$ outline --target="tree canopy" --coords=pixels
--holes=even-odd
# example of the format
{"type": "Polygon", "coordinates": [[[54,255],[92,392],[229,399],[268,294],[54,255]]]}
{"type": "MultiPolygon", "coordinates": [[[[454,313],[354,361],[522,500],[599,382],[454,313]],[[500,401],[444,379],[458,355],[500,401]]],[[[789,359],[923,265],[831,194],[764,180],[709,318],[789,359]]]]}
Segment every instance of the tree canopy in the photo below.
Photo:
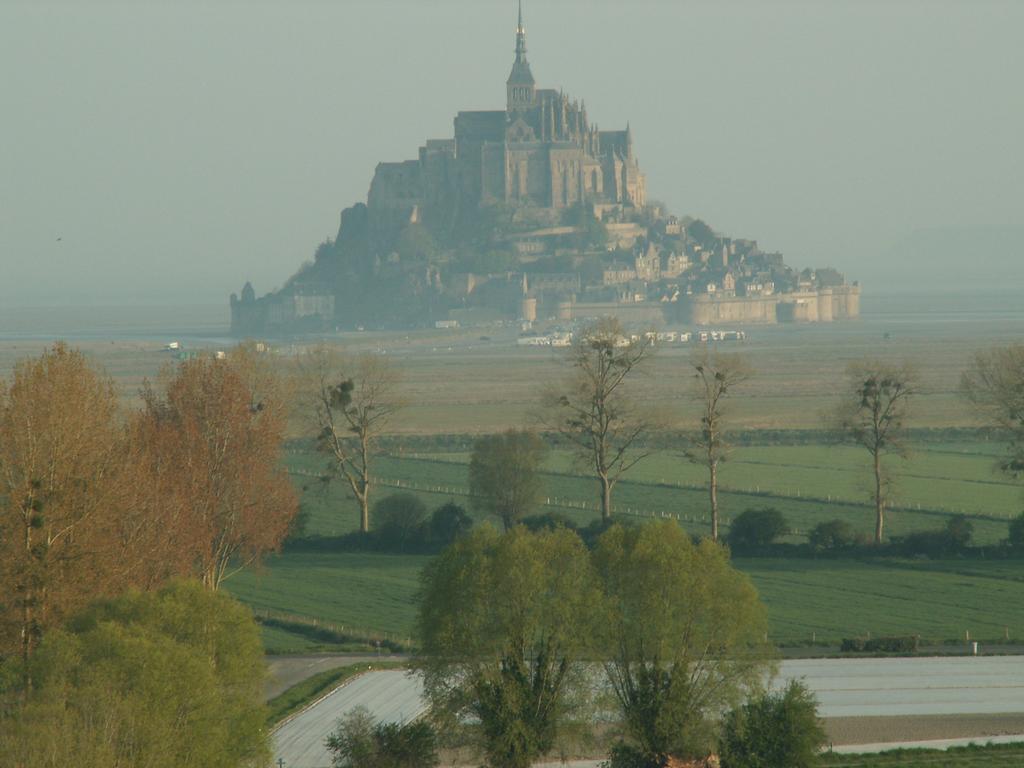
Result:
{"type": "Polygon", "coordinates": [[[507,530],[532,513],[539,503],[543,485],[539,471],[547,451],[543,442],[535,433],[525,430],[509,429],[505,432],[480,438],[475,442],[469,468],[470,489],[474,508],[496,516],[500,519],[507,530]]]}
{"type": "Polygon", "coordinates": [[[197,582],[178,582],[152,593],[131,592],[113,600],[96,603],[72,619],[65,628],[49,633],[32,659],[34,685],[31,692],[0,680],[0,702],[22,699],[22,707],[0,706],[0,752],[15,765],[61,768],[72,765],[84,768],[104,768],[115,765],[144,765],[151,768],[230,768],[259,765],[269,756],[263,700],[264,659],[258,628],[247,610],[229,598],[206,590],[197,582]]]}
{"type": "Polygon", "coordinates": [[[457,542],[424,568],[418,624],[421,650],[415,664],[423,671],[426,689],[437,716],[448,730],[456,729],[467,714],[479,720],[481,746],[489,764],[497,768],[524,768],[550,750],[578,702],[582,683],[577,665],[591,633],[592,607],[597,595],[588,555],[577,535],[565,530],[532,533],[518,526],[502,536],[489,527],[477,529],[457,542]]]}
{"type": "Polygon", "coordinates": [[[726,706],[737,704],[744,694],[757,689],[770,665],[766,612],[748,578],[733,568],[724,549],[707,539],[696,546],[685,531],[672,520],[630,528],[614,526],[599,538],[593,557],[604,596],[597,632],[605,670],[623,715],[628,736],[626,746],[636,750],[643,764],[662,765],[664,756],[704,756],[713,746],[716,713],[726,706]]]}

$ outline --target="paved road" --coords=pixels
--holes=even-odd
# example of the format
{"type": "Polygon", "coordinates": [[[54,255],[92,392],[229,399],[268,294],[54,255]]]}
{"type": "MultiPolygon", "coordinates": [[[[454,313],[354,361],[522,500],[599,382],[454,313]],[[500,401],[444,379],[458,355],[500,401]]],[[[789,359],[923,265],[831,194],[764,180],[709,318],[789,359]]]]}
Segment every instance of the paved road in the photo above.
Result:
{"type": "Polygon", "coordinates": [[[997,657],[969,657],[792,660],[781,662],[778,686],[793,678],[802,678],[817,695],[821,717],[843,717],[893,715],[931,715],[1012,713],[1024,711],[1024,656],[1001,656],[997,657]]]}
{"type": "Polygon", "coordinates": [[[417,678],[409,677],[404,670],[386,670],[366,673],[337,689],[317,704],[288,721],[275,732],[273,760],[283,759],[285,768],[331,768],[331,758],[324,744],[327,735],[333,730],[340,717],[359,706],[365,706],[381,721],[400,722],[416,718],[425,708],[422,698],[422,685],[417,678]]]}
{"type": "Polygon", "coordinates": [[[268,700],[276,696],[300,682],[316,674],[352,664],[361,663],[374,663],[378,661],[404,661],[408,656],[367,654],[307,654],[272,657],[268,658],[268,677],[265,687],[265,695],[268,700]]]}
{"type": "MultiPolygon", "coordinates": [[[[790,660],[782,662],[775,685],[781,687],[791,679],[802,679],[817,695],[823,718],[889,715],[935,715],[1012,713],[1024,711],[1024,656],[995,657],[790,660]]],[[[275,759],[284,758],[286,768],[329,768],[331,762],[323,743],[341,715],[362,704],[379,719],[389,721],[409,720],[425,710],[420,681],[401,670],[370,672],[341,687],[312,708],[285,724],[275,734],[275,759]]]]}

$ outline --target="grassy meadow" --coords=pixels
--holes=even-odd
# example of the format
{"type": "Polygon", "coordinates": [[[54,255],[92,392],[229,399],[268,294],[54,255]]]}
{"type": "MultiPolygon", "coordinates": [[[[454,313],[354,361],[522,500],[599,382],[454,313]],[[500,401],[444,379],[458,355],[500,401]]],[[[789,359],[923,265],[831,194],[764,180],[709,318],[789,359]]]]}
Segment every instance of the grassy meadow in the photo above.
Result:
{"type": "Polygon", "coordinates": [[[849,755],[831,754],[823,756],[822,765],[831,768],[1017,768],[1024,764],[1024,745],[1010,744],[1006,745],[988,745],[953,748],[946,750],[927,750],[917,749],[895,750],[878,754],[861,754],[849,755]]]}
{"type": "MultiPolygon", "coordinates": [[[[837,559],[736,558],[737,566],[750,576],[768,608],[772,639],[779,644],[838,643],[842,638],[866,635],[917,634],[929,642],[953,642],[969,631],[973,640],[1024,640],[1024,564],[1017,560],[837,559]]],[[[228,583],[232,592],[256,609],[278,611],[324,620],[359,631],[387,633],[403,641],[412,636],[418,575],[427,557],[365,553],[291,552],[269,559],[262,570],[246,573],[228,583]]],[[[738,447],[722,474],[724,519],[753,506],[773,505],[785,513],[799,542],[816,522],[842,517],[866,535],[872,530],[873,510],[867,500],[868,467],[863,456],[852,448],[818,445],[738,447]]],[[[898,460],[897,507],[888,517],[888,531],[893,535],[942,526],[951,515],[962,512],[972,518],[976,543],[992,545],[1006,537],[1008,519],[1020,509],[1021,487],[995,474],[992,467],[1000,446],[987,443],[927,443],[916,445],[909,460],[898,460]]],[[[616,490],[617,515],[630,516],[676,516],[689,531],[707,533],[706,492],[700,486],[701,472],[674,453],[662,452],[642,462],[616,490]]],[[[399,491],[418,495],[429,509],[451,499],[468,507],[468,453],[440,453],[382,457],[377,464],[377,498],[399,491]]],[[[287,460],[302,491],[307,535],[334,536],[355,530],[358,510],[341,483],[324,484],[311,475],[322,469],[324,458],[295,443],[287,460]]],[[[597,517],[595,488],[566,452],[553,451],[546,466],[547,511],[556,511],[583,525],[597,517]]],[[[268,648],[303,650],[302,640],[268,628],[268,648]]]]}
{"type": "MultiPolygon", "coordinates": [[[[795,532],[791,539],[799,542],[819,522],[840,517],[865,534],[871,533],[874,513],[868,488],[871,476],[866,453],[850,447],[801,445],[738,447],[721,471],[720,502],[725,526],[736,515],[751,507],[774,506],[782,511],[795,532]]],[[[895,535],[942,526],[952,514],[970,515],[977,544],[996,544],[1006,536],[1008,521],[1024,507],[1024,487],[994,472],[997,444],[917,444],[909,460],[895,458],[889,463],[894,473],[893,508],[887,519],[888,532],[895,535]]],[[[614,498],[615,513],[630,517],[673,516],[694,533],[706,533],[709,528],[704,473],[677,453],[660,452],[644,460],[617,486],[614,498]]],[[[376,464],[377,497],[399,490],[418,494],[430,508],[450,498],[468,507],[468,453],[434,453],[383,457],[376,464]]],[[[596,485],[567,451],[552,451],[545,468],[545,511],[555,511],[585,525],[597,515],[596,485]]],[[[314,477],[296,473],[296,481],[304,490],[304,507],[309,515],[306,534],[332,536],[352,531],[357,518],[354,505],[339,482],[325,487],[314,477]]],[[[317,473],[325,467],[323,456],[295,448],[288,456],[289,466],[297,473],[317,473]]]]}
{"type": "MultiPolygon", "coordinates": [[[[836,644],[846,637],[918,634],[929,644],[962,640],[968,630],[972,639],[982,641],[1024,640],[1024,565],[1021,561],[903,560],[839,559],[834,560],[739,558],[734,563],[750,577],[768,608],[771,640],[779,644],[836,644]]],[[[357,553],[287,553],[270,559],[263,570],[243,574],[227,582],[227,589],[253,607],[314,618],[362,631],[377,631],[402,641],[413,636],[419,572],[427,557],[357,553]]],[[[300,642],[282,632],[272,638],[275,650],[300,642]]]]}

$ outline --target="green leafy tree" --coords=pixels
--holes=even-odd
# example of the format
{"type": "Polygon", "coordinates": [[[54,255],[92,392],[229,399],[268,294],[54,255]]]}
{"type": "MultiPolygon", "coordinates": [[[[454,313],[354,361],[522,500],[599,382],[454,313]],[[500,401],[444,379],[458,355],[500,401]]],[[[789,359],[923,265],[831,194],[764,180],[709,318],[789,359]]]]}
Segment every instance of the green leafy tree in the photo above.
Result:
{"type": "Polygon", "coordinates": [[[327,739],[326,744],[332,755],[332,765],[336,768],[435,768],[439,764],[436,734],[428,722],[419,720],[408,723],[377,723],[366,708],[358,707],[343,718],[336,729],[327,739]]]}
{"type": "Polygon", "coordinates": [[[497,516],[508,530],[534,511],[540,501],[543,486],[540,469],[547,452],[545,444],[535,433],[525,430],[510,429],[500,434],[483,437],[475,442],[469,467],[469,481],[474,509],[497,516]]]}
{"type": "Polygon", "coordinates": [[[473,525],[473,521],[466,512],[464,508],[453,501],[449,501],[433,510],[429,522],[429,539],[433,545],[442,547],[447,546],[468,533],[473,525]]]}
{"type": "Polygon", "coordinates": [[[689,535],[672,520],[630,528],[614,526],[599,538],[592,557],[605,596],[598,634],[606,673],[622,713],[628,739],[619,753],[620,758],[631,753],[637,765],[661,766],[669,755],[688,757],[706,755],[713,745],[714,722],[723,707],[737,704],[746,693],[757,688],[771,662],[765,641],[767,625],[766,612],[749,580],[730,565],[726,552],[708,539],[695,546],[689,535]]]}
{"type": "Polygon", "coordinates": [[[427,517],[427,508],[421,499],[413,494],[404,492],[389,495],[380,499],[374,504],[373,513],[375,520],[375,531],[381,545],[391,551],[402,551],[419,540],[427,517]]]}
{"type": "Polygon", "coordinates": [[[789,527],[783,514],[775,508],[764,508],[760,509],[748,509],[735,518],[730,528],[728,539],[729,544],[735,551],[753,550],[771,545],[777,539],[789,532],[789,527]]]}
{"type": "Polygon", "coordinates": [[[720,750],[722,768],[809,768],[819,763],[818,753],[826,738],[817,715],[817,706],[813,694],[800,682],[792,680],[782,692],[764,694],[727,713],[723,723],[720,750]]]}
{"type": "Polygon", "coordinates": [[[602,520],[611,520],[613,489],[621,477],[649,454],[638,446],[651,427],[638,410],[629,385],[653,350],[645,337],[638,341],[631,341],[615,318],[605,318],[586,328],[575,338],[567,356],[572,372],[563,386],[549,390],[545,396],[550,425],[576,450],[580,461],[591,468],[599,483],[602,520]]]}
{"type": "Polygon", "coordinates": [[[11,706],[11,699],[24,693],[11,686],[0,692],[0,752],[12,765],[95,768],[119,765],[143,765],[154,768],[229,768],[262,765],[269,756],[263,690],[265,668],[259,631],[248,610],[224,595],[204,589],[198,582],[178,582],[151,593],[129,593],[116,599],[95,604],[70,621],[66,628],[48,633],[33,659],[35,687],[20,706],[11,706]]]}
{"type": "Polygon", "coordinates": [[[1008,536],[1007,541],[1008,545],[1014,548],[1024,548],[1024,512],[1012,520],[1009,525],[1008,536]]]}
{"type": "Polygon", "coordinates": [[[861,543],[860,537],[846,520],[838,519],[818,523],[808,535],[808,541],[811,547],[816,550],[838,550],[854,546],[861,543]]]}
{"type": "Polygon", "coordinates": [[[718,239],[713,230],[703,221],[698,218],[686,225],[686,236],[707,249],[711,248],[715,245],[718,239]]]}
{"type": "Polygon", "coordinates": [[[438,249],[437,243],[431,233],[424,225],[414,223],[407,226],[403,229],[396,244],[396,250],[402,263],[430,261],[437,255],[438,249]]]}
{"type": "Polygon", "coordinates": [[[907,450],[905,427],[909,403],[916,392],[912,373],[906,366],[899,368],[881,362],[868,361],[851,364],[847,372],[847,379],[841,402],[831,418],[833,428],[840,439],[865,449],[871,457],[874,483],[872,495],[875,507],[875,523],[874,542],[877,546],[882,542],[891,478],[883,459],[888,455],[906,456],[907,450]]]}
{"type": "Polygon", "coordinates": [[[424,569],[418,623],[421,650],[414,663],[424,674],[425,688],[441,726],[448,732],[457,730],[466,717],[478,720],[480,744],[488,765],[497,768],[525,768],[554,747],[559,734],[581,704],[585,682],[578,664],[591,631],[592,608],[598,597],[587,553],[577,535],[565,530],[532,533],[520,526],[502,535],[487,527],[477,529],[448,548],[424,569]]]}

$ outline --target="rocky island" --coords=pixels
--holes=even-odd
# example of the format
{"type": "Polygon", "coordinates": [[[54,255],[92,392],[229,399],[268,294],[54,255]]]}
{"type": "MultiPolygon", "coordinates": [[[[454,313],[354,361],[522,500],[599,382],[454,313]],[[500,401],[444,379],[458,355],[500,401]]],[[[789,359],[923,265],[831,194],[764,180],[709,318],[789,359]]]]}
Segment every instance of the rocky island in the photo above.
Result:
{"type": "Polygon", "coordinates": [[[527,57],[526,35],[520,10],[512,69],[507,80],[505,109],[458,112],[452,138],[426,140],[416,159],[378,164],[366,201],[343,211],[336,239],[326,241],[281,289],[258,298],[250,283],[230,299],[232,332],[238,335],[304,333],[351,327],[416,327],[448,322],[468,325],[510,320],[563,322],[606,315],[646,327],[829,321],[858,317],[860,287],[832,268],[797,270],[785,264],[782,254],[762,251],[755,240],[727,237],[697,218],[672,216],[663,205],[648,200],[645,178],[635,155],[632,129],[603,130],[589,122],[586,106],[559,90],[537,88],[527,57]]]}

